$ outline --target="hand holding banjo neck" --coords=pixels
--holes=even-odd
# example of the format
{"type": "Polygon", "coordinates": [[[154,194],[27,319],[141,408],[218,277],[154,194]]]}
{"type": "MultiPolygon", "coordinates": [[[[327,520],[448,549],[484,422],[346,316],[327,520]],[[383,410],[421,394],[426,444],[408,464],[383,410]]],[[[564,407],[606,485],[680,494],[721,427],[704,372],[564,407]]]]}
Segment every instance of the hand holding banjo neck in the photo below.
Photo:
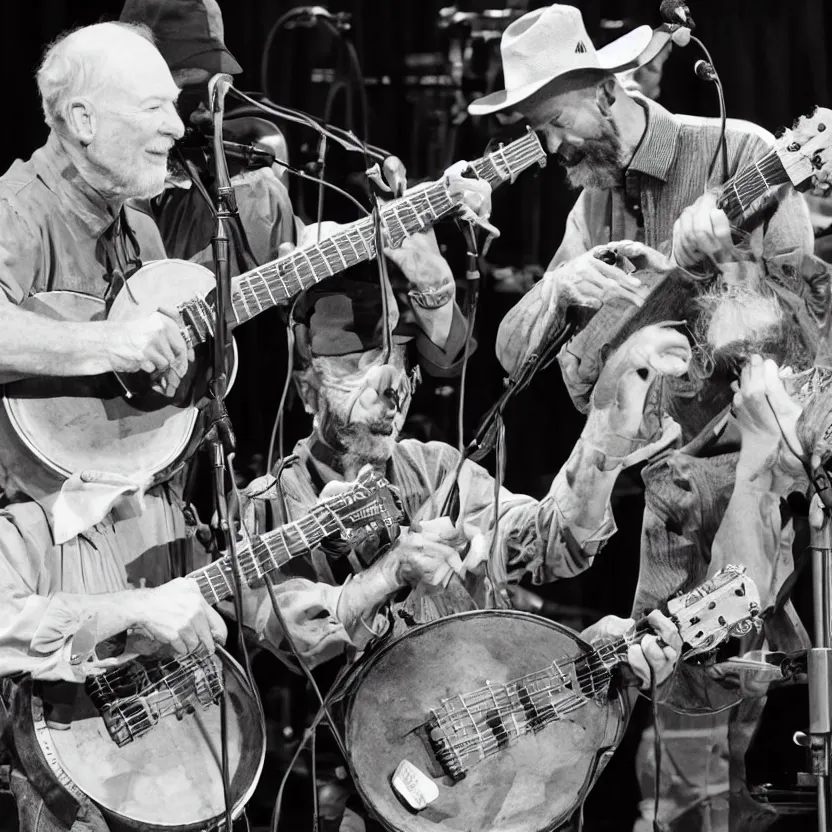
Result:
{"type": "MultiPolygon", "coordinates": [[[[786,186],[803,189],[818,181],[825,181],[832,170],[829,148],[832,141],[832,109],[817,108],[812,114],[799,118],[792,129],[783,131],[769,152],[741,170],[717,191],[717,205],[726,213],[733,228],[746,232],[752,230],[763,218],[767,209],[781,197],[786,186]]],[[[651,291],[641,308],[617,298],[606,302],[574,337],[569,348],[569,355],[561,358],[564,376],[576,406],[584,412],[588,406],[589,395],[606,358],[632,334],[641,327],[666,321],[683,321],[690,318],[699,280],[682,269],[677,268],[662,272],[648,267],[647,271],[635,273],[651,291]]],[[[690,440],[702,425],[683,425],[686,441],[690,440]]],[[[617,243],[612,241],[606,248],[606,258],[618,258],[617,243]]],[[[730,403],[730,395],[724,404],[730,403]]]]}

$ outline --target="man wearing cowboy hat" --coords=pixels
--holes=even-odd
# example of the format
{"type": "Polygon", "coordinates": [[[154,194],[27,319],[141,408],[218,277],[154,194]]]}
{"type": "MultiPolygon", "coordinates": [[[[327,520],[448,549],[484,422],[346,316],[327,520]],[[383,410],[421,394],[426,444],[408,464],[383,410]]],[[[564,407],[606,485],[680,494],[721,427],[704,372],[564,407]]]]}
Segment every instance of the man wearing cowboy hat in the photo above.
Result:
{"type": "MultiPolygon", "coordinates": [[[[543,332],[558,313],[558,301],[567,291],[578,305],[594,308],[613,297],[639,306],[647,290],[638,279],[596,257],[611,241],[637,241],[628,256],[653,262],[652,248],[672,257],[682,268],[693,268],[713,252],[731,243],[728,219],[705,189],[719,184],[718,176],[708,177],[709,164],[720,135],[719,120],[673,115],[660,105],[641,96],[627,94],[615,74],[648,63],[666,44],[669,36],[642,25],[596,52],[577,8],[557,4],[528,13],[506,29],[501,44],[506,89],[472,102],[468,111],[475,116],[520,112],[544,138],[548,149],[563,164],[569,184],[582,190],[567,220],[565,235],[543,279],[506,315],[498,333],[497,353],[504,367],[511,372],[537,345],[535,333],[543,332]]],[[[798,264],[812,249],[812,231],[803,197],[790,191],[752,236],[751,244],[770,262],[798,264]]],[[[773,140],[769,133],[748,122],[729,120],[726,132],[729,175],[767,153],[773,140]]],[[[583,346],[578,338],[561,353],[561,364],[583,346]]]]}
{"type": "MultiPolygon", "coordinates": [[[[514,369],[537,345],[541,334],[560,321],[569,302],[594,309],[606,304],[613,328],[641,305],[652,284],[643,272],[640,279],[595,257],[610,242],[627,240],[620,250],[637,267],[665,273],[671,264],[653,250],[657,249],[683,268],[694,269],[705,256],[732,242],[727,219],[704,189],[719,184],[707,171],[721,131],[717,121],[672,115],[659,105],[640,96],[628,96],[613,74],[648,62],[661,42],[643,26],[596,53],[587,37],[578,10],[558,5],[525,16],[505,32],[502,45],[507,90],[472,104],[472,114],[519,110],[545,136],[550,151],[562,158],[571,185],[584,188],[569,217],[563,241],[544,278],[503,320],[498,337],[497,354],[508,371],[514,369]]],[[[664,794],[679,808],[682,802],[704,795],[717,783],[727,784],[727,763],[712,753],[726,727],[703,722],[704,732],[681,719],[671,725],[665,721],[664,739],[674,746],[668,758],[680,768],[679,776],[666,777],[672,788],[664,794]]],[[[811,231],[802,197],[790,191],[753,236],[751,244],[772,269],[786,273],[811,252],[811,231]]],[[[585,410],[605,357],[602,343],[612,336],[608,329],[600,338],[589,328],[579,333],[561,352],[560,361],[567,386],[578,408],[585,410]]],[[[766,153],[772,138],[748,122],[729,121],[726,133],[730,174],[766,153]]],[[[645,521],[643,558],[651,559],[662,542],[663,524],[645,521]]],[[[683,566],[686,549],[677,546],[683,566]]],[[[708,471],[704,479],[712,483],[714,474],[708,471]]],[[[655,493],[649,505],[661,504],[655,493]]],[[[690,425],[695,437],[699,426],[690,425]]]]}

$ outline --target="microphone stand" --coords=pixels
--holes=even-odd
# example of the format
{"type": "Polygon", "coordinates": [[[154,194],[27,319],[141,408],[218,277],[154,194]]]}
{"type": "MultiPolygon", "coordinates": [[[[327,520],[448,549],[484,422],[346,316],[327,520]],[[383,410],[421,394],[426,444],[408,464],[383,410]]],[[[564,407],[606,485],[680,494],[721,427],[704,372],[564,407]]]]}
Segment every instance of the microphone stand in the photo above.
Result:
{"type": "Polygon", "coordinates": [[[811,530],[810,547],[812,554],[814,616],[815,620],[814,646],[808,651],[809,725],[808,746],[811,756],[812,772],[817,778],[818,831],[823,832],[827,831],[832,805],[832,794],[830,778],[830,752],[832,748],[832,698],[830,694],[832,690],[832,602],[832,521],[829,508],[824,505],[822,528],[811,530]]]}
{"type": "MultiPolygon", "coordinates": [[[[452,483],[456,483],[466,460],[480,461],[493,450],[503,425],[503,412],[514,396],[527,387],[538,370],[548,365],[558,348],[569,339],[575,330],[575,322],[569,309],[563,323],[550,329],[535,352],[528,356],[524,362],[504,380],[504,389],[497,401],[483,417],[475,435],[470,442],[462,447],[460,456],[451,478],[452,483]]],[[[452,484],[446,495],[442,513],[449,513],[455,489],[452,484]]]]}
{"type": "Polygon", "coordinates": [[[832,483],[822,466],[812,471],[806,466],[822,505],[823,521],[820,529],[810,525],[810,548],[812,556],[813,602],[815,624],[813,646],[808,653],[809,731],[796,733],[793,741],[809,750],[811,762],[811,771],[817,780],[817,819],[819,832],[827,832],[832,808],[832,781],[830,777],[830,756],[832,752],[832,483]]]}
{"type": "Polygon", "coordinates": [[[226,544],[233,548],[234,535],[229,533],[227,505],[225,498],[225,480],[226,458],[235,451],[236,441],[224,401],[228,389],[227,348],[230,338],[228,318],[231,307],[229,245],[231,224],[237,214],[236,200],[230,180],[222,137],[222,127],[225,95],[232,82],[231,75],[217,74],[209,81],[209,94],[214,132],[213,136],[217,200],[215,232],[212,241],[216,282],[212,372],[208,410],[210,426],[203,441],[210,450],[213,469],[218,526],[226,544]]]}
{"type": "MultiPolygon", "coordinates": [[[[222,125],[224,112],[224,99],[233,79],[228,74],[217,74],[209,80],[208,89],[212,115],[217,205],[215,213],[216,224],[212,244],[216,281],[212,372],[207,409],[209,427],[203,439],[203,446],[210,450],[216,511],[212,525],[218,552],[227,548],[230,557],[235,609],[241,648],[247,671],[250,670],[243,640],[242,585],[235,530],[231,527],[225,489],[226,470],[236,446],[235,434],[224,402],[228,390],[227,349],[230,338],[231,286],[229,254],[231,222],[238,221],[237,206],[228,170],[223,141],[222,125]]],[[[225,803],[225,827],[228,832],[232,830],[234,808],[232,804],[228,735],[227,698],[225,694],[220,698],[221,718],[221,765],[225,803]]],[[[249,672],[248,679],[256,698],[253,681],[249,672]]]]}

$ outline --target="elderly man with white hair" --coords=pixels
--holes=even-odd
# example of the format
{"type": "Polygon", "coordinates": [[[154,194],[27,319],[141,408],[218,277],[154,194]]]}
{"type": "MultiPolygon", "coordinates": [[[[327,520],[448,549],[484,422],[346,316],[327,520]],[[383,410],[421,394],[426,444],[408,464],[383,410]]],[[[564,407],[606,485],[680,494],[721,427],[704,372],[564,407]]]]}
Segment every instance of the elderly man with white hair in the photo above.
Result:
{"type": "MultiPolygon", "coordinates": [[[[68,377],[142,370],[160,374],[162,387],[175,386],[189,365],[189,352],[173,310],[160,310],[136,321],[79,323],[43,317],[20,307],[35,292],[69,290],[107,299],[141,263],[165,257],[161,236],[152,220],[127,202],[132,198],[153,196],[164,187],[169,150],[184,131],[175,106],[179,91],[145,28],[120,24],[101,24],[74,31],[49,47],[37,76],[46,121],[52,130],[45,145],[24,162],[17,160],[0,179],[0,380],[45,375],[68,377]]],[[[0,515],[0,681],[13,708],[17,688],[10,682],[26,672],[36,679],[78,681],[98,663],[95,654],[81,655],[79,632],[96,643],[134,627],[181,653],[226,638],[223,618],[205,602],[194,583],[177,577],[176,564],[189,571],[199,565],[199,554],[184,520],[181,498],[169,483],[147,493],[143,515],[120,521],[110,517],[62,545],[54,545],[49,519],[41,505],[16,494],[0,515]]],[[[96,807],[54,797],[45,766],[27,747],[12,748],[11,786],[18,805],[20,830],[107,829],[96,807]]]]}

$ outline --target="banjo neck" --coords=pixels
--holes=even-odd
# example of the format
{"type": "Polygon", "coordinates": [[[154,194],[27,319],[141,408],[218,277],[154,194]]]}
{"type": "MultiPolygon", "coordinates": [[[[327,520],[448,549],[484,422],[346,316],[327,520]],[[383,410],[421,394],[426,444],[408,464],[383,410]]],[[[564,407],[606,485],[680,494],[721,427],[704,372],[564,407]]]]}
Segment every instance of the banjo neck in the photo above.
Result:
{"type": "MultiPolygon", "coordinates": [[[[317,243],[294,250],[289,254],[240,275],[232,285],[229,322],[232,327],[244,323],[267,309],[286,303],[293,297],[324,279],[377,256],[376,225],[373,217],[367,217],[342,227],[331,236],[317,243]]],[[[387,203],[379,209],[380,222],[388,247],[397,248],[410,236],[426,229],[452,210],[458,203],[444,177],[423,189],[387,203]]],[[[532,165],[545,162],[545,153],[535,133],[529,130],[524,136],[469,164],[476,178],[486,181],[494,188],[506,181],[513,181],[517,175],[532,165]]],[[[210,295],[201,295],[182,304],[178,309],[185,322],[185,334],[192,345],[200,344],[213,335],[214,319],[213,300],[210,295]]]]}
{"type": "MultiPolygon", "coordinates": [[[[238,557],[241,576],[248,585],[255,585],[264,580],[266,576],[277,571],[292,559],[309,552],[326,538],[340,531],[342,525],[329,505],[320,505],[299,520],[288,523],[270,532],[251,538],[249,542],[239,545],[238,557]]],[[[196,582],[205,600],[211,605],[232,596],[235,591],[232,562],[230,555],[226,555],[186,576],[196,582]]]]}
{"type": "MultiPolygon", "coordinates": [[[[300,519],[286,523],[271,531],[251,538],[239,545],[238,558],[241,579],[251,586],[260,585],[267,576],[277,571],[293,558],[309,553],[324,540],[337,535],[354,545],[361,542],[366,536],[385,529],[393,536],[403,515],[393,496],[388,481],[370,469],[365,469],[349,489],[319,503],[300,519]]],[[[232,561],[229,554],[187,575],[196,582],[205,599],[211,606],[235,594],[235,585],[232,561]]]]}

